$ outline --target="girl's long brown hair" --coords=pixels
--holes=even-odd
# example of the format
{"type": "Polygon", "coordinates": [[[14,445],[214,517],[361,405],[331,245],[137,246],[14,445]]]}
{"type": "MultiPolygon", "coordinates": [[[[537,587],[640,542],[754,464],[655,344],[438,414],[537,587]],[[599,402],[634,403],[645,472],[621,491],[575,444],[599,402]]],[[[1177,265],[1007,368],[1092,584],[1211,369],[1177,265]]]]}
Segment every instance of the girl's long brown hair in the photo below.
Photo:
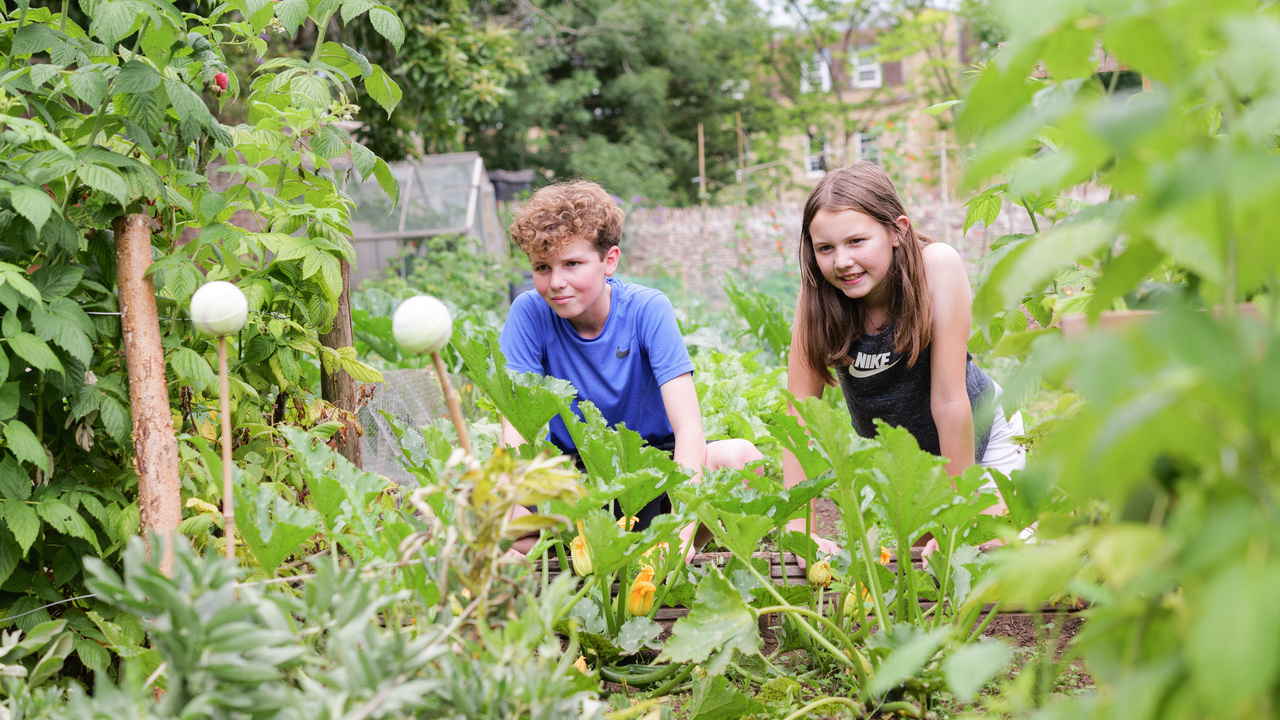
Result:
{"type": "Polygon", "coordinates": [[[893,343],[895,351],[908,357],[908,367],[913,366],[931,340],[931,309],[927,293],[922,247],[933,240],[917,233],[913,224],[903,235],[895,221],[906,214],[890,179],[876,164],[859,160],[851,166],[827,173],[809,195],[804,208],[799,251],[802,278],[794,330],[797,344],[809,369],[827,385],[836,384],[831,366],[851,364],[850,348],[862,337],[866,321],[866,311],[862,303],[849,298],[826,281],[818,266],[810,232],[811,221],[820,210],[834,212],[853,210],[863,213],[880,223],[893,235],[901,235],[901,240],[893,252],[893,261],[883,284],[894,334],[893,343]]]}

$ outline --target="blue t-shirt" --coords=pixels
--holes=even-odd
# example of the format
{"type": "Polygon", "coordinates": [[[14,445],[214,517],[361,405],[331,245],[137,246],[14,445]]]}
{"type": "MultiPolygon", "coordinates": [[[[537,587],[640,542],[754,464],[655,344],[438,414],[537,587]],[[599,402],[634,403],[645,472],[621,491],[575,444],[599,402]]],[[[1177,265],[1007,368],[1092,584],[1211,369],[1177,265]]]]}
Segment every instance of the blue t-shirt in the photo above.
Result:
{"type": "MultiPolygon", "coordinates": [[[[694,369],[669,300],[661,291],[609,278],[611,293],[609,314],[602,331],[596,338],[583,339],[568,321],[556,315],[537,291],[527,291],[515,299],[499,340],[510,371],[531,372],[570,381],[578,391],[578,397],[596,405],[610,425],[624,424],[653,446],[673,442],[674,435],[660,392],[661,385],[694,369]]],[[[550,422],[550,441],[566,453],[576,448],[562,419],[555,417],[550,422]]],[[[572,408],[582,417],[575,400],[572,408]]]]}

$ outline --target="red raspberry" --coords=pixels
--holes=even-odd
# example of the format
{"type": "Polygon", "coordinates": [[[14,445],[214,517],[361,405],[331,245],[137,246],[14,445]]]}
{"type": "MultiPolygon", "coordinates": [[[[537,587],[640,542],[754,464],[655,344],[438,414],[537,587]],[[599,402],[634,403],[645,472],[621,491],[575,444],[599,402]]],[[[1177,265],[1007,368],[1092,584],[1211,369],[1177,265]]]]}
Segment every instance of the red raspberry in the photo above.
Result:
{"type": "Polygon", "coordinates": [[[225,91],[228,86],[228,75],[221,72],[214,75],[214,82],[220,90],[225,91]]]}

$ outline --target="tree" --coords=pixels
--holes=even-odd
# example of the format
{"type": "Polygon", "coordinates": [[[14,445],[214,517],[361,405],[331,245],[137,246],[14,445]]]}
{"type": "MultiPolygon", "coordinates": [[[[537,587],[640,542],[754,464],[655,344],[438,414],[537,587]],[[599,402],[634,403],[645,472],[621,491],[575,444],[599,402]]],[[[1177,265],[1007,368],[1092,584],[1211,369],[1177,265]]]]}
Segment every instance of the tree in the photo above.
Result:
{"type": "Polygon", "coordinates": [[[531,73],[512,82],[509,95],[488,119],[467,122],[466,144],[480,151],[489,167],[513,169],[533,167],[557,177],[587,176],[617,195],[657,203],[696,203],[699,187],[691,181],[698,175],[697,125],[704,125],[707,174],[713,187],[735,187],[739,156],[736,113],[747,128],[772,127],[776,106],[759,83],[757,57],[769,40],[769,28],[758,6],[751,0],[589,0],[583,3],[554,0],[521,0],[494,5],[494,19],[518,29],[531,73]]]}
{"type": "MultiPolygon", "coordinates": [[[[187,301],[204,279],[232,280],[248,296],[252,320],[234,344],[231,387],[237,461],[287,457],[270,417],[271,398],[307,395],[309,355],[367,381],[379,376],[353,356],[321,347],[317,334],[330,329],[342,289],[341,262],[351,259],[349,205],[332,172],[331,161],[349,153],[357,175],[377,178],[394,198],[398,188],[385,162],[348,136],[338,123],[358,87],[390,114],[401,92],[385,71],[354,49],[325,39],[332,18],[371,15],[373,25],[393,41],[403,31],[389,8],[360,0],[201,3],[193,14],[161,1],[91,0],[38,9],[23,0],[0,20],[0,246],[0,491],[5,521],[0,527],[0,598],[26,628],[50,618],[44,602],[83,593],[80,558],[89,553],[113,561],[140,524],[139,495],[147,496],[148,466],[169,464],[162,531],[171,530],[179,507],[176,461],[181,464],[182,492],[203,503],[221,491],[200,481],[213,469],[202,433],[217,413],[217,384],[210,362],[215,345],[194,333],[185,318],[187,301]],[[227,48],[266,49],[261,34],[272,23],[291,33],[304,26],[315,28],[308,56],[268,58],[243,80],[226,66],[227,48]],[[243,124],[227,127],[210,110],[241,97],[245,80],[243,124]],[[120,327],[141,293],[157,306],[146,326],[120,327]],[[139,375],[131,345],[150,335],[150,366],[139,375]],[[228,223],[235,211],[252,212],[265,232],[254,232],[228,223]],[[224,192],[209,187],[210,168],[232,179],[224,192]],[[174,428],[188,432],[172,456],[174,428]],[[130,400],[140,392],[150,401],[144,406],[130,400]]],[[[85,612],[69,611],[82,661],[91,670],[105,669],[107,660],[85,612]]],[[[325,408],[319,401],[298,405],[290,420],[310,428],[325,408]]],[[[246,462],[248,483],[264,474],[246,462]]]]}
{"type": "Polygon", "coordinates": [[[510,95],[508,85],[529,71],[519,53],[516,32],[473,12],[465,0],[390,0],[388,6],[404,24],[404,40],[398,44],[383,36],[372,16],[346,26],[341,32],[345,42],[360,49],[373,62],[386,66],[404,92],[396,115],[388,120],[375,104],[359,97],[356,118],[365,123],[359,132],[362,139],[377,155],[391,161],[423,153],[463,150],[462,141],[468,122],[490,122],[499,104],[510,95]]]}

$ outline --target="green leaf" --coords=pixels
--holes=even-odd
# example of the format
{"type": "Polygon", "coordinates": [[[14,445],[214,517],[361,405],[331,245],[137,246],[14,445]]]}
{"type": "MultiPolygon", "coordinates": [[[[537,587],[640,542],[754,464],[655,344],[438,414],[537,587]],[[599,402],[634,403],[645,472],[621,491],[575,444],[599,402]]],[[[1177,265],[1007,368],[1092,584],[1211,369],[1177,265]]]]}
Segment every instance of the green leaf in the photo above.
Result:
{"type": "Polygon", "coordinates": [[[41,189],[25,185],[19,185],[12,188],[9,197],[13,209],[20,215],[28,220],[38,233],[56,207],[52,199],[41,189]]]}
{"type": "Polygon", "coordinates": [[[944,460],[920,449],[916,440],[906,428],[890,426],[877,418],[880,447],[872,457],[872,469],[870,484],[877,490],[871,507],[885,518],[897,538],[914,538],[932,521],[937,508],[949,504],[954,495],[943,468],[944,460]]]}
{"type": "Polygon", "coordinates": [[[357,50],[343,43],[342,47],[349,59],[359,68],[361,77],[368,77],[372,72],[373,67],[367,58],[357,50]]]}
{"type": "Polygon", "coordinates": [[[62,365],[47,344],[36,336],[29,333],[21,332],[15,334],[7,339],[10,349],[26,361],[33,367],[40,370],[62,372],[62,365]]]}
{"type": "Polygon", "coordinates": [[[100,165],[87,164],[81,166],[77,171],[77,175],[86,185],[95,190],[112,196],[122,207],[128,205],[128,199],[126,194],[127,186],[120,174],[114,170],[100,165]]]}
{"type": "Polygon", "coordinates": [[[531,374],[517,375],[509,373],[495,332],[488,330],[483,341],[472,337],[465,338],[455,346],[464,362],[467,376],[493,401],[502,417],[512,424],[522,438],[533,443],[552,417],[562,413],[572,417],[570,404],[576,392],[566,381],[531,374]]]}
{"type": "Polygon", "coordinates": [[[871,694],[878,695],[885,693],[918,674],[937,651],[949,633],[946,629],[937,629],[926,633],[923,629],[907,625],[899,625],[894,628],[894,633],[891,640],[879,633],[872,639],[888,645],[892,651],[888,657],[880,663],[870,681],[868,689],[871,694]]]}
{"type": "Polygon", "coordinates": [[[20,386],[18,382],[0,384],[0,421],[7,421],[16,416],[19,409],[21,397],[20,386]]]}
{"type": "Polygon", "coordinates": [[[326,125],[312,138],[311,148],[321,159],[328,160],[338,157],[346,153],[351,141],[342,130],[333,125],[326,125]]]}
{"type": "Polygon", "coordinates": [[[700,519],[712,532],[718,542],[726,547],[739,558],[750,558],[759,545],[760,541],[776,526],[772,518],[756,515],[741,515],[719,511],[705,503],[694,509],[700,519]]]}
{"type": "MultiPolygon", "coordinates": [[[[42,297],[47,302],[64,297],[77,288],[84,275],[86,268],[79,266],[60,266],[44,265],[32,275],[32,281],[42,297]]],[[[71,307],[87,321],[88,318],[76,303],[71,303],[71,307]]],[[[92,323],[88,322],[88,327],[77,324],[85,332],[92,332],[92,323]]]]}
{"type": "Polygon", "coordinates": [[[948,686],[961,702],[970,703],[984,685],[1012,661],[1012,652],[1008,646],[997,640],[979,642],[966,646],[947,656],[943,663],[942,667],[948,686]]]}
{"type": "Polygon", "coordinates": [[[307,18],[308,10],[307,0],[281,0],[275,7],[275,13],[276,17],[284,27],[287,35],[293,35],[307,18]]]}
{"type": "Polygon", "coordinates": [[[272,574],[284,559],[296,552],[304,542],[318,531],[319,516],[316,512],[295,506],[276,494],[272,486],[258,486],[256,496],[252,495],[241,483],[237,488],[235,513],[237,526],[241,529],[247,543],[264,570],[272,574]]]}
{"type": "Polygon", "coordinates": [[[160,73],[145,60],[135,58],[120,66],[120,72],[115,74],[114,92],[122,92],[129,95],[148,94],[160,85],[160,73]]]}
{"type": "Polygon", "coordinates": [[[702,663],[709,674],[718,676],[724,672],[735,651],[748,655],[759,655],[761,642],[755,614],[717,567],[713,568],[699,584],[695,600],[688,616],[678,620],[673,627],[672,633],[658,660],[702,663]]]}
{"type": "Polygon", "coordinates": [[[376,163],[378,159],[376,155],[366,147],[358,142],[352,142],[350,145],[350,150],[352,157],[352,162],[362,181],[367,180],[372,174],[376,163]]]}
{"type": "Polygon", "coordinates": [[[1099,221],[1080,223],[1064,222],[1015,246],[1010,246],[1010,251],[998,260],[974,298],[973,317],[980,322],[998,312],[1015,306],[1029,288],[1039,290],[1068,263],[1076,262],[1115,241],[1117,229],[1112,223],[1099,221]]]}
{"type": "Polygon", "coordinates": [[[95,12],[91,14],[90,33],[97,36],[109,48],[114,47],[116,43],[129,34],[135,22],[141,18],[136,4],[127,0],[105,0],[98,3],[95,12]]]}
{"type": "Polygon", "coordinates": [[[27,500],[31,497],[32,489],[32,481],[28,473],[24,471],[13,456],[6,455],[0,462],[0,495],[7,499],[27,500]]]}
{"type": "Polygon", "coordinates": [[[316,75],[308,74],[298,74],[291,80],[289,91],[289,96],[295,108],[321,111],[327,109],[332,102],[332,97],[329,82],[325,79],[316,75]]]}
{"type": "Polygon", "coordinates": [[[17,267],[0,261],[0,280],[11,287],[19,293],[39,304],[42,300],[39,290],[27,279],[24,272],[17,267]]]}
{"type": "Polygon", "coordinates": [[[402,98],[402,92],[398,85],[379,67],[374,66],[371,74],[364,80],[366,92],[386,111],[389,117],[402,98]]]}
{"type": "Polygon", "coordinates": [[[74,649],[82,664],[87,668],[95,672],[106,672],[110,666],[111,660],[109,652],[97,641],[76,636],[74,640],[74,649]]]}
{"type": "Polygon", "coordinates": [[[38,54],[47,51],[57,38],[49,28],[41,24],[35,23],[30,23],[21,27],[13,36],[11,50],[13,56],[38,54]]]}
{"type": "Polygon", "coordinates": [[[384,6],[369,10],[369,17],[373,27],[399,51],[404,40],[404,28],[398,16],[384,6]]]}
{"type": "Polygon", "coordinates": [[[181,381],[191,385],[193,392],[200,393],[208,389],[212,392],[218,389],[218,379],[209,362],[201,355],[190,348],[179,346],[169,355],[169,363],[181,381]]]}
{"type": "Polygon", "coordinates": [[[165,91],[178,118],[185,121],[194,121],[203,128],[208,129],[213,121],[212,115],[202,99],[189,87],[184,83],[175,79],[165,79],[164,84],[165,91]]]}
{"type": "Polygon", "coordinates": [[[999,192],[1008,187],[1003,183],[1002,185],[987,189],[980,193],[965,204],[966,214],[962,230],[962,234],[966,235],[971,227],[980,221],[988,228],[992,227],[999,216],[1003,203],[1003,197],[999,192]]]}
{"type": "MultiPolygon", "coordinates": [[[[0,585],[7,581],[17,566],[21,558],[20,550],[17,544],[12,538],[10,532],[0,527],[0,585]]],[[[19,612],[15,607],[23,600],[20,599],[8,608],[8,615],[13,615],[19,612]]]]}
{"type": "Polygon", "coordinates": [[[690,720],[738,720],[739,718],[767,716],[770,709],[762,703],[745,695],[724,676],[716,675],[697,680],[690,702],[682,709],[690,720]]]}
{"type": "Polygon", "coordinates": [[[84,539],[101,552],[98,542],[98,538],[84,518],[63,502],[55,499],[47,499],[37,504],[36,509],[42,519],[57,531],[67,535],[84,539]]]}
{"type": "Polygon", "coordinates": [[[373,173],[380,186],[390,199],[392,208],[398,205],[398,198],[399,188],[398,179],[391,171],[383,159],[379,158],[375,161],[373,173]]]}
{"type": "Polygon", "coordinates": [[[128,445],[131,440],[131,420],[128,408],[116,399],[109,396],[103,396],[99,409],[100,414],[104,427],[112,438],[123,445],[128,445]]]}
{"type": "Polygon", "coordinates": [[[617,645],[625,654],[633,654],[642,648],[659,649],[663,645],[656,640],[663,630],[662,625],[647,617],[634,617],[622,625],[618,632],[617,645]]]}
{"type": "Polygon", "coordinates": [[[41,522],[35,509],[25,501],[11,497],[4,500],[4,514],[5,520],[22,550],[22,554],[24,557],[38,536],[41,522]]]}
{"type": "Polygon", "coordinates": [[[344,25],[349,23],[361,14],[378,6],[371,0],[347,0],[342,4],[341,11],[342,21],[344,25]]]}
{"type": "Polygon", "coordinates": [[[584,533],[593,562],[595,574],[607,575],[620,569],[639,556],[643,548],[641,534],[626,531],[618,526],[611,513],[598,509],[588,514],[583,522],[584,533]]]}
{"type": "Polygon", "coordinates": [[[1223,716],[1237,715],[1266,693],[1280,668],[1280,645],[1273,641],[1280,632],[1280,615],[1276,611],[1274,599],[1280,595],[1280,565],[1272,562],[1264,566],[1250,566],[1238,559],[1210,579],[1207,586],[1195,594],[1191,608],[1195,611],[1184,654],[1194,691],[1202,700],[1202,707],[1222,708],[1223,716]],[[1221,653],[1223,647],[1231,647],[1231,652],[1221,653]]]}
{"type": "Polygon", "coordinates": [[[199,202],[199,208],[200,214],[206,218],[206,223],[211,223],[217,221],[217,217],[223,210],[226,206],[226,199],[221,193],[213,192],[206,192],[201,195],[199,202]]]}
{"type": "Polygon", "coordinates": [[[109,83],[101,71],[94,69],[81,68],[68,77],[68,84],[72,95],[90,106],[96,108],[100,105],[107,95],[109,83]]]}

